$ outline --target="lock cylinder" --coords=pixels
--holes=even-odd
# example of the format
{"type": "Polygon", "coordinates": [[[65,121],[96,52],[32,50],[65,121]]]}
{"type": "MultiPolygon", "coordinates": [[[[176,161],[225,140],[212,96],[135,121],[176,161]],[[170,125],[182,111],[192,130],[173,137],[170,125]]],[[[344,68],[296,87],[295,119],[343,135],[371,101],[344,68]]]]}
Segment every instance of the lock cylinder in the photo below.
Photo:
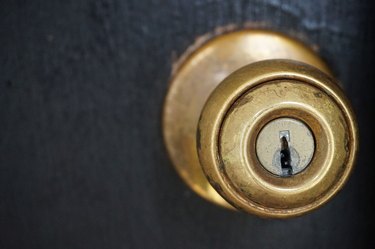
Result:
{"type": "Polygon", "coordinates": [[[199,159],[205,173],[212,186],[230,203],[236,208],[262,216],[273,217],[287,217],[301,214],[316,208],[332,197],[343,185],[351,171],[357,146],[356,141],[356,127],[353,114],[347,101],[338,85],[328,76],[317,69],[305,64],[289,60],[268,60],[250,64],[231,74],[215,89],[204,106],[199,123],[197,139],[199,159]]]}
{"type": "Polygon", "coordinates": [[[255,146],[257,157],[262,166],[270,172],[278,176],[286,177],[294,175],[304,170],[310,163],[314,154],[315,148],[314,142],[314,137],[308,125],[303,122],[293,118],[278,118],[271,121],[262,128],[257,137],[255,146]]]}

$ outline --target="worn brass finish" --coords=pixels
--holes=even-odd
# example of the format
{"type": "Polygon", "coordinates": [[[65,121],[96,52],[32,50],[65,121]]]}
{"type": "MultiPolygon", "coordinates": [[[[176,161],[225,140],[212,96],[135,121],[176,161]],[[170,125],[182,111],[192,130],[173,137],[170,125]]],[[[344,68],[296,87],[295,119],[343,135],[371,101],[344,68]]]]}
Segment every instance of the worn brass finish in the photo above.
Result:
{"type": "Polygon", "coordinates": [[[341,89],[334,83],[332,79],[313,67],[293,61],[281,60],[271,60],[251,64],[233,73],[222,82],[214,91],[209,98],[202,112],[198,130],[198,151],[201,164],[210,182],[221,195],[235,207],[261,216],[274,217],[287,217],[299,215],[312,210],[323,204],[335,194],[343,185],[351,172],[357,148],[357,130],[353,112],[341,89]],[[288,117],[298,119],[307,124],[315,136],[315,153],[309,166],[302,172],[287,178],[278,177],[263,168],[257,158],[255,150],[255,145],[257,136],[262,127],[270,121],[282,117],[288,117]]]}
{"type": "Polygon", "coordinates": [[[197,193],[208,200],[225,207],[236,208],[267,217],[288,217],[302,214],[319,206],[325,202],[342,187],[350,172],[353,164],[357,147],[357,130],[353,114],[347,101],[339,87],[325,73],[330,74],[329,69],[313,51],[301,43],[278,33],[258,30],[247,30],[224,34],[205,43],[186,58],[174,74],[165,101],[163,115],[163,133],[168,152],[177,171],[185,182],[197,193]],[[261,166],[255,151],[256,138],[262,127],[270,121],[280,117],[295,118],[307,124],[315,136],[315,152],[310,164],[304,171],[287,178],[278,177],[261,166]],[[307,63],[320,69],[288,60],[271,60],[253,63],[257,61],[276,58],[291,59],[307,63]],[[233,73],[237,68],[248,65],[233,73]],[[199,152],[198,160],[197,147],[199,152]]]}

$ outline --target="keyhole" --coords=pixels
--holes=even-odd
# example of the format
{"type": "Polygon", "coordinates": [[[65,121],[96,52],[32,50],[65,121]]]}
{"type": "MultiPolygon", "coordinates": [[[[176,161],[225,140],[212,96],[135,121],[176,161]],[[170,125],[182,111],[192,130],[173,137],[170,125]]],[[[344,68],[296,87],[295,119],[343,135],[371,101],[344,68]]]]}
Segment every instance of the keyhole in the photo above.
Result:
{"type": "Polygon", "coordinates": [[[287,118],[280,118],[271,121],[262,128],[257,138],[256,147],[257,156],[262,166],[271,173],[280,177],[290,177],[299,173],[305,169],[309,164],[314,153],[314,138],[309,128],[302,122],[295,119],[287,118]]]}
{"type": "Polygon", "coordinates": [[[280,158],[281,167],[283,175],[284,176],[291,176],[293,172],[291,164],[291,159],[289,145],[287,140],[285,136],[282,136],[280,139],[281,143],[280,158]]]}

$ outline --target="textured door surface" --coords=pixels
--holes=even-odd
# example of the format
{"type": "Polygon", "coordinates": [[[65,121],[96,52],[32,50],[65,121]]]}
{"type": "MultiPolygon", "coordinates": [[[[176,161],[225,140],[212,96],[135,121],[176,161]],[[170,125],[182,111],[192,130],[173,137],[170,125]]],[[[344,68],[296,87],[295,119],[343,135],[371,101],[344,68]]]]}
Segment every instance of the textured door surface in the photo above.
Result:
{"type": "Polygon", "coordinates": [[[374,82],[374,10],[369,1],[342,0],[290,1],[268,0],[263,1],[221,0],[169,1],[138,0],[66,1],[41,1],[1,1],[0,6],[0,248],[221,248],[360,248],[371,247],[372,214],[375,208],[371,201],[374,197],[374,125],[368,120],[375,115],[372,86],[374,82]],[[161,109],[173,62],[200,36],[226,25],[262,27],[280,31],[303,40],[318,48],[322,57],[328,62],[347,92],[357,114],[360,131],[360,151],[356,169],[344,189],[330,203],[308,215],[288,220],[268,220],[238,212],[232,212],[213,205],[196,196],[178,177],[168,159],[161,136],[161,109]]]}

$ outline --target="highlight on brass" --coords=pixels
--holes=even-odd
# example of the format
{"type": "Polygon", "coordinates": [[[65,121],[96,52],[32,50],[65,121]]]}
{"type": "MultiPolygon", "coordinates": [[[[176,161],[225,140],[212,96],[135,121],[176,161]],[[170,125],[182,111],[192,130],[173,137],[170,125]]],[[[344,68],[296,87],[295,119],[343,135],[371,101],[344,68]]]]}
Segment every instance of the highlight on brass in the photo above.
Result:
{"type": "Polygon", "coordinates": [[[330,200],[344,185],[352,170],[358,145],[357,127],[354,114],[349,103],[342,90],[333,78],[329,69],[316,53],[303,43],[279,33],[262,30],[243,30],[220,35],[209,40],[187,56],[174,73],[165,99],[163,115],[163,132],[165,144],[175,169],[184,181],[198,194],[209,201],[230,209],[237,209],[264,217],[286,218],[300,215],[313,210],[330,200]]]}

